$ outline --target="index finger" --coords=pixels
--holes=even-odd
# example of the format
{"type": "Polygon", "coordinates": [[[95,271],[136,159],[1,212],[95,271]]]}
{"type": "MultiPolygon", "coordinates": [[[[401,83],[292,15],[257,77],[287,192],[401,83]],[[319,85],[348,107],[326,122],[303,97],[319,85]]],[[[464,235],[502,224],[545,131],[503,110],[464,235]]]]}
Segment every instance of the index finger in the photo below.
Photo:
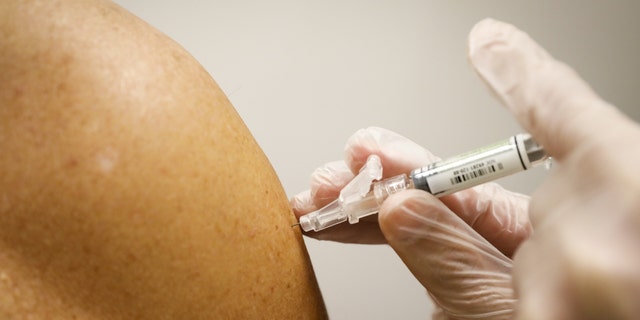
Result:
{"type": "Polygon", "coordinates": [[[383,176],[388,177],[398,175],[426,165],[433,162],[441,160],[427,150],[413,141],[399,134],[389,130],[377,127],[370,127],[358,131],[349,138],[345,146],[346,162],[352,172],[357,173],[371,154],[375,154],[379,156],[381,160],[383,168],[383,176]]]}
{"type": "Polygon", "coordinates": [[[615,134],[632,122],[612,106],[600,99],[587,83],[578,76],[576,72],[563,63],[556,60],[526,34],[508,23],[487,19],[477,23],[470,33],[468,46],[470,61],[476,71],[497,96],[515,116],[522,126],[534,136],[537,142],[543,145],[549,154],[561,161],[569,154],[574,153],[578,148],[588,146],[592,142],[602,141],[605,136],[615,134]]]}

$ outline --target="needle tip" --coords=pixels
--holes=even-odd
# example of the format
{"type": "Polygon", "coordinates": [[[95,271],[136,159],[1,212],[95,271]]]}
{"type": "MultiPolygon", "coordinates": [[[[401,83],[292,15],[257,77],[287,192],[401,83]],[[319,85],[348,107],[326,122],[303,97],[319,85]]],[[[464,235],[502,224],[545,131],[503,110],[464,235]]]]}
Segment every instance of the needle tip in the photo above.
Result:
{"type": "Polygon", "coordinates": [[[300,223],[296,223],[291,226],[293,228],[297,226],[300,226],[300,223]]]}

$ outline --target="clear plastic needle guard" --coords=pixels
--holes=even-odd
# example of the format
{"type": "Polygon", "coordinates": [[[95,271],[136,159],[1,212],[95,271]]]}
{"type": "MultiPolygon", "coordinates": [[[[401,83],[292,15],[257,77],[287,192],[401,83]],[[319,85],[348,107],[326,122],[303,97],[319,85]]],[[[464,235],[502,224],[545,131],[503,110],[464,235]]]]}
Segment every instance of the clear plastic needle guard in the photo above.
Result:
{"type": "Polygon", "coordinates": [[[377,213],[382,202],[390,195],[403,190],[416,188],[426,191],[438,197],[446,195],[534,167],[550,159],[542,147],[535,142],[529,134],[518,134],[506,140],[442,161],[437,162],[414,170],[409,174],[404,174],[382,180],[382,167],[380,158],[376,155],[369,156],[366,163],[354,179],[342,189],[338,198],[323,208],[300,217],[299,223],[304,231],[319,231],[341,223],[347,221],[352,224],[358,223],[361,218],[377,213]]]}

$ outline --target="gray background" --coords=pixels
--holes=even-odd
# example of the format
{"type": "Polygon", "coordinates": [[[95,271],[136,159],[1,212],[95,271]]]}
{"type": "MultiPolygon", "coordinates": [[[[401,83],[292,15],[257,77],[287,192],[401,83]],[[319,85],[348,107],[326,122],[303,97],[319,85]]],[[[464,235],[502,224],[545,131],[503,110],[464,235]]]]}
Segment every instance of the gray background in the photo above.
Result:
{"type": "MultiPolygon", "coordinates": [[[[491,96],[469,67],[466,57],[466,36],[471,27],[483,17],[492,17],[512,23],[526,31],[556,57],[569,63],[604,97],[636,120],[640,119],[639,97],[640,69],[640,1],[401,1],[395,0],[347,1],[343,0],[203,1],[116,0],[121,4],[180,43],[200,61],[227,94],[274,166],[289,197],[307,188],[311,171],[325,162],[341,158],[345,140],[360,127],[382,126],[406,135],[441,156],[451,156],[522,131],[514,120],[491,96]]],[[[331,319],[428,319],[432,306],[426,293],[388,246],[347,245],[305,239],[331,319]]],[[[509,188],[530,193],[545,175],[545,170],[538,169],[501,180],[509,188]]]]}

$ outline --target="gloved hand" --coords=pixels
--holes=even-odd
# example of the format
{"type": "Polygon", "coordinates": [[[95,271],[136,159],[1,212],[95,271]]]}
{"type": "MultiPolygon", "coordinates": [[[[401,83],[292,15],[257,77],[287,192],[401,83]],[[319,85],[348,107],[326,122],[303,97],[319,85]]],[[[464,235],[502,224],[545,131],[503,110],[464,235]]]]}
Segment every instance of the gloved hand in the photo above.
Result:
{"type": "Polygon", "coordinates": [[[517,315],[522,319],[636,319],[640,317],[640,197],[640,127],[612,106],[602,100],[567,66],[555,60],[524,33],[509,25],[488,19],[478,24],[471,33],[469,45],[470,60],[478,73],[513,114],[520,123],[556,160],[554,172],[533,195],[529,212],[535,232],[519,249],[515,257],[514,283],[518,296],[517,315]]]}
{"type": "MultiPolygon", "coordinates": [[[[493,182],[437,199],[421,190],[409,190],[391,196],[383,204],[378,219],[367,218],[355,225],[343,224],[318,232],[309,232],[308,236],[326,240],[363,243],[382,243],[386,241],[394,248],[416,277],[427,289],[437,304],[450,315],[458,317],[485,315],[511,315],[514,298],[510,279],[511,265],[510,257],[519,243],[528,237],[531,230],[527,216],[528,197],[505,190],[493,182]]],[[[357,132],[347,141],[345,161],[330,163],[312,173],[312,189],[292,198],[292,207],[298,216],[317,209],[335,199],[344,185],[353,178],[370,154],[378,154],[382,160],[384,177],[391,177],[438,160],[426,150],[413,142],[393,132],[380,128],[368,128],[357,132]]]]}
{"type": "MultiPolygon", "coordinates": [[[[487,184],[438,199],[424,192],[409,190],[389,197],[381,208],[377,225],[374,219],[352,226],[346,225],[310,235],[323,239],[357,242],[382,242],[386,239],[433,298],[437,306],[436,317],[445,319],[466,318],[507,319],[516,315],[523,319],[547,319],[632,318],[640,315],[640,309],[635,301],[640,294],[640,168],[640,130],[637,125],[598,98],[572,70],[552,58],[525,34],[511,26],[497,21],[485,20],[474,27],[469,38],[470,61],[478,73],[521,123],[556,160],[555,169],[551,176],[534,195],[528,211],[528,197],[506,191],[494,184],[487,184]],[[527,212],[531,217],[536,231],[532,237],[527,212]],[[517,248],[515,267],[513,273],[510,258],[517,248]]],[[[311,191],[294,197],[291,204],[298,216],[318,208],[334,199],[371,152],[381,156],[386,177],[402,173],[435,160],[428,152],[410,141],[383,129],[371,128],[357,133],[347,143],[345,163],[331,163],[313,174],[311,191]]]]}

